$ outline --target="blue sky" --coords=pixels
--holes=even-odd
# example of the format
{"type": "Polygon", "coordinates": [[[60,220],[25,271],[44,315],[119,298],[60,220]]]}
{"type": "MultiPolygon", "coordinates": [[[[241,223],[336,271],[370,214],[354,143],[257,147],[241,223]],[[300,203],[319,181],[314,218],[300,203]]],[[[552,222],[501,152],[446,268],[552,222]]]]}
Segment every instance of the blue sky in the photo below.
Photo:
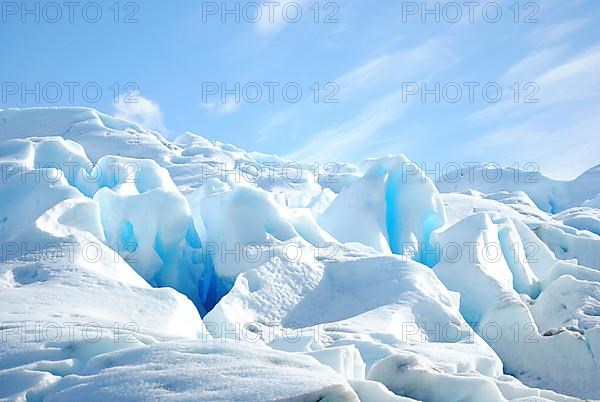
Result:
{"type": "MultiPolygon", "coordinates": [[[[494,1],[482,1],[470,8],[462,2],[340,1],[283,0],[261,6],[262,16],[256,23],[255,7],[239,1],[239,23],[234,14],[223,15],[222,2],[144,0],[136,3],[108,1],[99,3],[103,16],[95,18],[96,7],[83,0],[71,10],[61,6],[61,18],[47,2],[38,3],[38,11],[23,15],[21,1],[13,3],[19,10],[3,7],[0,28],[4,51],[0,68],[3,86],[1,107],[84,105],[135,120],[172,138],[187,130],[250,150],[279,154],[297,160],[361,162],[364,158],[402,153],[432,169],[435,163],[493,162],[521,168],[532,161],[553,178],[571,178],[600,162],[600,2],[593,0],[494,1]],[[116,102],[113,95],[117,87],[121,96],[132,88],[124,84],[135,82],[137,103],[116,102]],[[230,89],[247,87],[237,103],[233,94],[222,98],[220,89],[208,93],[212,82],[230,89]],[[104,91],[97,101],[87,102],[81,87],[94,82],[104,91]],[[38,99],[12,87],[10,83],[48,89],[38,99]],[[65,82],[79,83],[71,100],[65,82]],[[55,96],[49,83],[58,83],[64,93],[55,96]],[[264,83],[275,83],[272,100],[264,83]],[[253,82],[262,89],[262,96],[253,104],[257,94],[253,82]],[[296,97],[294,89],[301,88],[302,96],[296,97]],[[502,89],[502,97],[495,96],[497,88],[502,89]],[[423,88],[431,91],[423,100],[423,88]],[[424,8],[440,11],[426,14],[424,8]]],[[[237,2],[227,1],[227,8],[233,11],[237,2]]],[[[36,2],[28,1],[26,6],[35,11],[36,2]]]]}

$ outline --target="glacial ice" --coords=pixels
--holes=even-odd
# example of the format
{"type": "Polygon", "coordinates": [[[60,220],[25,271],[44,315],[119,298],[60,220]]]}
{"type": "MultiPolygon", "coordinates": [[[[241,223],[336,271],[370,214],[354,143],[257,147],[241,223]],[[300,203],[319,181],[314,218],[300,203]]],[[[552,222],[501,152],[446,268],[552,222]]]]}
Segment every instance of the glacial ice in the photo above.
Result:
{"type": "Polygon", "coordinates": [[[349,401],[481,401],[530,400],[570,401],[579,398],[599,398],[600,357],[600,238],[598,233],[600,169],[595,167],[571,182],[555,181],[537,173],[502,168],[500,181],[483,180],[499,172],[475,170],[473,180],[455,180],[449,176],[435,182],[404,156],[368,160],[360,167],[342,163],[336,171],[292,163],[276,156],[244,150],[188,132],[171,141],[140,126],[87,108],[0,109],[0,399],[31,401],[114,399],[349,401]]]}

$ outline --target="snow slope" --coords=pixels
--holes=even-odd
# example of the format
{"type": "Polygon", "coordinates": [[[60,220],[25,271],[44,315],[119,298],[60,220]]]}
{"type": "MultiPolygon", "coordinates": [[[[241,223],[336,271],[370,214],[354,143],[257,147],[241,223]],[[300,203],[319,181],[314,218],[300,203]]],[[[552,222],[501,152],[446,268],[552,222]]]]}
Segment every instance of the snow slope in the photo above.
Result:
{"type": "Polygon", "coordinates": [[[0,110],[0,399],[38,401],[109,399],[129,400],[444,401],[569,400],[600,397],[596,384],[600,374],[600,265],[597,198],[600,191],[600,170],[593,169],[571,182],[557,182],[538,174],[515,184],[515,171],[503,169],[503,181],[474,180],[462,185],[449,179],[435,184],[405,156],[367,160],[361,168],[345,164],[333,173],[256,152],[252,153],[187,132],[171,141],[131,123],[85,108],[0,110]]]}

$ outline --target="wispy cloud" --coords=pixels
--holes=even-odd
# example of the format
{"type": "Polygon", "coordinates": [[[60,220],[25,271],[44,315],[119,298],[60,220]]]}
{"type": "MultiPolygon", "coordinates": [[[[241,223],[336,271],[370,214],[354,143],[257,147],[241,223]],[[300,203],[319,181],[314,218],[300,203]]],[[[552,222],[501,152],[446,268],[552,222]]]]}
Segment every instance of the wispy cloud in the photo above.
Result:
{"type": "Polygon", "coordinates": [[[431,75],[457,62],[458,58],[443,41],[432,38],[410,49],[384,54],[369,60],[343,75],[335,79],[340,89],[340,96],[350,97],[372,88],[399,84],[403,80],[409,80],[418,75],[420,81],[425,80],[431,75]]]}
{"type": "Polygon", "coordinates": [[[292,110],[287,110],[273,115],[268,118],[266,122],[259,130],[259,136],[257,141],[260,143],[267,141],[270,137],[272,132],[277,129],[289,122],[292,117],[292,110]]]}
{"type": "Polygon", "coordinates": [[[211,102],[204,102],[200,104],[200,107],[205,110],[211,111],[217,114],[224,115],[232,114],[239,110],[240,106],[240,102],[238,102],[234,99],[228,97],[226,101],[221,103],[211,102]]]}
{"type": "Polygon", "coordinates": [[[286,24],[291,24],[298,19],[306,18],[309,11],[306,6],[309,0],[280,0],[276,2],[266,0],[261,3],[261,15],[256,24],[256,31],[261,34],[273,34],[283,29],[286,24]]]}
{"type": "Polygon", "coordinates": [[[598,163],[597,149],[600,149],[600,137],[597,132],[600,125],[600,75],[596,73],[600,62],[600,46],[595,46],[566,59],[568,47],[560,46],[535,51],[506,71],[500,80],[505,85],[515,82],[535,82],[539,87],[538,104],[524,104],[513,101],[512,94],[497,104],[486,107],[470,117],[489,128],[485,134],[464,145],[463,150],[465,154],[474,155],[484,159],[494,154],[509,166],[517,161],[537,163],[542,172],[558,179],[571,179],[598,163]]]}
{"type": "Polygon", "coordinates": [[[517,103],[511,93],[505,94],[502,101],[484,108],[470,117],[482,120],[487,119],[512,118],[538,112],[554,106],[583,101],[597,102],[600,94],[600,75],[597,68],[600,64],[600,45],[580,53],[567,61],[562,61],[557,65],[551,66],[533,78],[528,77],[523,74],[524,71],[532,71],[529,67],[544,58],[552,61],[556,57],[539,57],[540,53],[535,53],[511,68],[503,78],[510,77],[523,88],[524,84],[532,82],[539,88],[539,92],[534,97],[540,102],[534,103],[524,103],[523,94],[517,103]],[[521,73],[516,75],[515,70],[521,73]]]}
{"type": "Polygon", "coordinates": [[[116,110],[115,117],[134,122],[139,124],[145,128],[158,131],[162,133],[167,133],[168,131],[165,125],[163,114],[158,103],[139,95],[133,96],[121,96],[114,106],[116,110]]]}
{"type": "MultiPolygon", "coordinates": [[[[438,40],[430,39],[410,49],[375,56],[333,80],[339,89],[335,99],[349,108],[358,103],[360,108],[355,117],[333,129],[327,129],[318,133],[304,146],[289,155],[310,160],[319,148],[324,149],[319,144],[322,138],[327,141],[334,138],[340,156],[347,159],[353,147],[358,147],[356,141],[365,140],[376,133],[376,129],[380,129],[401,117],[405,107],[400,89],[403,82],[426,80],[440,71],[456,63],[459,59],[450,49],[438,40]],[[364,100],[372,98],[377,93],[376,100],[362,107],[364,100]],[[352,138],[344,149],[345,138],[352,138]],[[399,89],[390,93],[390,89],[397,88],[399,89]],[[383,111],[377,108],[386,108],[383,111]]],[[[274,130],[297,115],[308,116],[315,105],[312,101],[304,101],[290,109],[280,112],[266,122],[260,130],[261,140],[265,141],[274,130]]]]}
{"type": "Polygon", "coordinates": [[[546,27],[541,27],[533,31],[530,37],[531,43],[552,43],[557,42],[565,38],[591,22],[591,18],[582,18],[580,19],[574,19],[562,22],[546,27]]]}
{"type": "Polygon", "coordinates": [[[564,45],[561,46],[547,47],[535,50],[519,61],[511,66],[502,76],[499,81],[502,85],[511,84],[517,81],[530,80],[534,80],[553,66],[564,61],[568,47],[564,45]]]}
{"type": "Polygon", "coordinates": [[[310,141],[299,149],[287,155],[289,159],[307,161],[325,161],[324,158],[346,160],[360,149],[360,143],[367,140],[383,128],[400,118],[406,109],[406,105],[403,101],[403,91],[400,89],[372,102],[361,114],[337,127],[320,132],[310,141]]]}

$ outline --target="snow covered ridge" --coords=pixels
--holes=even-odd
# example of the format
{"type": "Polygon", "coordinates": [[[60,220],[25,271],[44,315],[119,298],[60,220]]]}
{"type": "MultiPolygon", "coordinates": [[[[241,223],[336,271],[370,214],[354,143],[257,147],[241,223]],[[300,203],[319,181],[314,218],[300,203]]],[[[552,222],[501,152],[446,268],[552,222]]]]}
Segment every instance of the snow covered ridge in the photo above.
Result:
{"type": "Polygon", "coordinates": [[[572,182],[555,182],[540,175],[537,183],[506,181],[458,184],[449,178],[436,184],[404,156],[368,160],[361,168],[349,165],[305,166],[270,155],[251,153],[188,132],[171,141],[134,124],[85,108],[0,110],[0,399],[27,401],[147,400],[216,401],[478,401],[535,400],[565,401],[600,398],[600,267],[600,171],[594,168],[572,182]]]}

